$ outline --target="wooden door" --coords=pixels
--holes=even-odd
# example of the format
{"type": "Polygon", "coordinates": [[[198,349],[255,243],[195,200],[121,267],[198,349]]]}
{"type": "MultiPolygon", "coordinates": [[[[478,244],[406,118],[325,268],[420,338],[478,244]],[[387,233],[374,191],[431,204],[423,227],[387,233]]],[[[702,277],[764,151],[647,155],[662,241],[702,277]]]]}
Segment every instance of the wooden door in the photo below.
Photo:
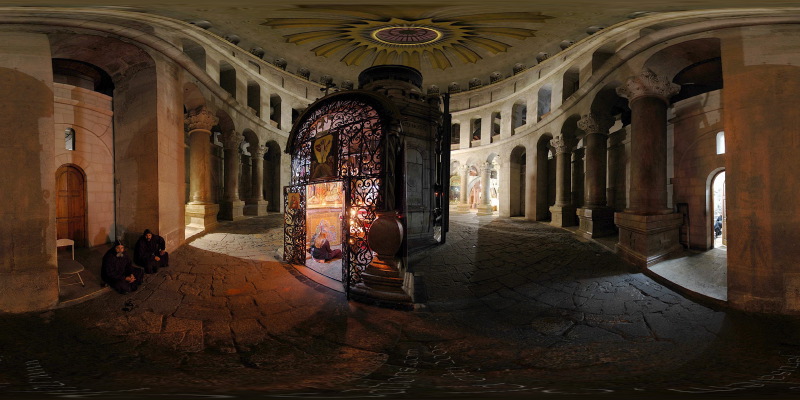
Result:
{"type": "Polygon", "coordinates": [[[56,212],[57,234],[57,239],[71,239],[75,241],[76,246],[85,246],[86,240],[86,208],[85,181],[83,173],[77,168],[70,166],[61,166],[56,173],[56,212]]]}

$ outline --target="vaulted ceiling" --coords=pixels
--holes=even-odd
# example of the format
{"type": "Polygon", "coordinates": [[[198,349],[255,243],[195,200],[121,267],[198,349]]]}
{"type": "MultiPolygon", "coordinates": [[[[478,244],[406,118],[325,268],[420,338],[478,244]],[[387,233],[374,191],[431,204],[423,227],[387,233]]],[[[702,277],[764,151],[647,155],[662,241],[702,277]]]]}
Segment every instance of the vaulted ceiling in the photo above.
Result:
{"type": "Polygon", "coordinates": [[[285,59],[291,72],[306,67],[315,81],[322,75],[330,75],[335,81],[348,80],[356,81],[359,72],[374,64],[404,64],[420,69],[426,83],[444,86],[453,81],[463,84],[475,77],[487,82],[490,74],[497,72],[502,76],[510,76],[515,65],[533,66],[539,52],[555,54],[570,41],[575,42],[604,27],[649,13],[731,7],[793,6],[798,3],[790,1],[722,0],[675,0],[671,1],[587,0],[538,1],[534,0],[497,1],[475,0],[393,1],[269,0],[176,0],[154,1],[85,0],[81,1],[52,0],[33,3],[27,1],[0,1],[0,5],[83,7],[104,7],[157,14],[195,23],[231,40],[246,50],[262,49],[266,60],[285,59]]]}

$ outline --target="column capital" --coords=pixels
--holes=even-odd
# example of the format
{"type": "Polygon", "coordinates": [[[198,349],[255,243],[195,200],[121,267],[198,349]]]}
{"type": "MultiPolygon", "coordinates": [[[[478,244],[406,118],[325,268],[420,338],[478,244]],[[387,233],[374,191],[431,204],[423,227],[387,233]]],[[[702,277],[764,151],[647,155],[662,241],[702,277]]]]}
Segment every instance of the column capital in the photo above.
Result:
{"type": "Polygon", "coordinates": [[[638,75],[629,77],[624,85],[616,88],[616,92],[619,96],[624,97],[631,101],[644,96],[658,97],[667,102],[669,98],[678,93],[680,89],[680,85],[673,83],[666,78],[657,76],[652,70],[646,68],[638,75]]]}
{"type": "Polygon", "coordinates": [[[200,130],[211,131],[212,127],[218,123],[218,119],[206,106],[203,106],[190,110],[186,113],[184,121],[184,128],[186,133],[189,133],[195,130],[200,130]]]}
{"type": "Polygon", "coordinates": [[[250,152],[253,157],[257,159],[263,159],[264,155],[267,153],[268,149],[267,147],[263,145],[259,145],[259,146],[250,149],[250,152]]]}
{"type": "Polygon", "coordinates": [[[493,169],[493,162],[486,161],[481,164],[483,170],[490,171],[493,169]]]}
{"type": "Polygon", "coordinates": [[[222,139],[224,149],[229,150],[238,150],[244,138],[243,134],[234,130],[233,130],[228,133],[229,134],[223,135],[223,141],[222,139]]]}
{"type": "Polygon", "coordinates": [[[558,135],[550,141],[551,146],[552,146],[557,154],[564,154],[569,153],[576,144],[574,140],[566,137],[562,135],[558,135]]]}
{"type": "Polygon", "coordinates": [[[577,123],[578,128],[579,128],[587,134],[597,133],[606,134],[615,121],[611,116],[604,114],[589,113],[582,116],[577,123]]]}

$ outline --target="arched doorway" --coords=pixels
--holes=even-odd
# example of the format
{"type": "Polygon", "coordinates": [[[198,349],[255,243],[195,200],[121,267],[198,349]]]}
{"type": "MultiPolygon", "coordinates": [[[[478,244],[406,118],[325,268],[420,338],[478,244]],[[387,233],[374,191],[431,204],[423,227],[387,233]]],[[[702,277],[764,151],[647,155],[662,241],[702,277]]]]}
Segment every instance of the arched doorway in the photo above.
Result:
{"type": "Polygon", "coordinates": [[[75,241],[76,246],[85,246],[86,242],[86,224],[87,220],[86,215],[86,186],[85,175],[82,170],[75,166],[71,165],[62,165],[56,172],[56,213],[57,239],[71,239],[75,241]]]}
{"type": "Polygon", "coordinates": [[[510,185],[508,193],[510,197],[510,216],[525,216],[525,188],[526,178],[525,174],[526,168],[526,149],[522,146],[518,146],[512,150],[510,161],[510,185]]]}
{"type": "Polygon", "coordinates": [[[536,154],[536,207],[535,220],[540,221],[551,221],[550,206],[555,204],[555,175],[556,171],[555,164],[555,158],[549,143],[552,137],[548,135],[543,135],[537,143],[536,154]]]}
{"type": "Polygon", "coordinates": [[[713,213],[711,231],[713,238],[714,248],[727,246],[727,222],[725,194],[725,171],[720,171],[712,180],[711,188],[713,213]]]}

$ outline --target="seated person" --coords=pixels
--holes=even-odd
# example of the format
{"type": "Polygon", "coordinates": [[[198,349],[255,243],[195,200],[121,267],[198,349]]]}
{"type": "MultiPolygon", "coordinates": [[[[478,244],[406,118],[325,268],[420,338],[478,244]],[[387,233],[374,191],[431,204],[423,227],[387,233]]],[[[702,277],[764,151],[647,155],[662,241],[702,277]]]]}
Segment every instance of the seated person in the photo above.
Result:
{"type": "Polygon", "coordinates": [[[327,239],[327,232],[320,232],[313,241],[310,251],[311,255],[315,260],[323,262],[334,258],[338,258],[342,256],[342,251],[339,249],[331,249],[330,243],[327,239]]]}
{"type": "Polygon", "coordinates": [[[165,249],[165,242],[163,238],[158,235],[153,234],[149,229],[146,229],[135,245],[134,260],[136,264],[144,268],[146,273],[149,274],[157,272],[160,267],[169,267],[169,256],[165,249]]]}
{"type": "Polygon", "coordinates": [[[131,261],[125,250],[125,246],[121,241],[117,240],[112,248],[107,251],[103,257],[101,271],[101,276],[102,280],[119,293],[125,293],[137,290],[139,285],[142,281],[144,275],[142,269],[134,266],[131,261]]]}

